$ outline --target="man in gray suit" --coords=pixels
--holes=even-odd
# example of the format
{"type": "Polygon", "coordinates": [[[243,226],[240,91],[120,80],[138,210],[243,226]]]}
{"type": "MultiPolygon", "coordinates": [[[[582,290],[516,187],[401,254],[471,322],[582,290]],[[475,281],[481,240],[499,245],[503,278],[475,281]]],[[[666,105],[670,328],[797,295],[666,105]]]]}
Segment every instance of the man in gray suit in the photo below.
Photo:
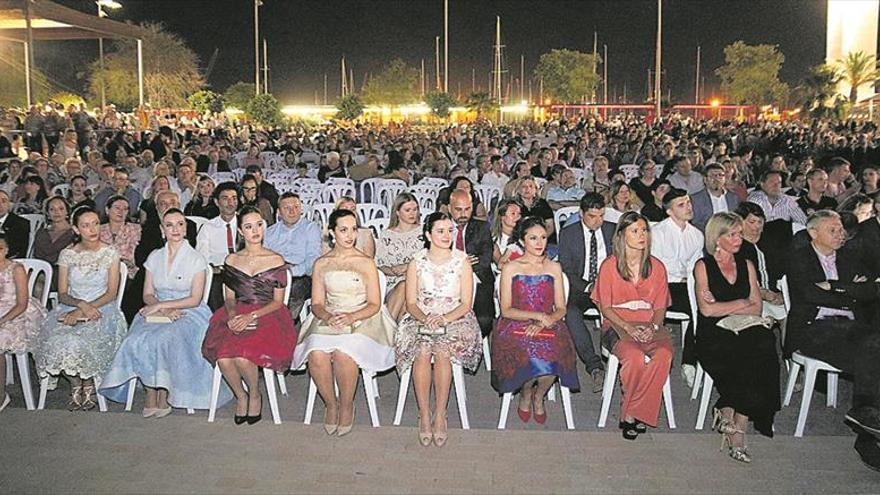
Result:
{"type": "Polygon", "coordinates": [[[709,219],[713,214],[721,212],[733,212],[740,203],[739,196],[725,189],[726,175],[724,168],[720,165],[713,163],[705,167],[705,188],[691,195],[691,199],[694,215],[691,223],[702,232],[709,219]]]}
{"type": "Polygon", "coordinates": [[[565,319],[575,345],[579,358],[584,362],[593,382],[593,393],[601,392],[604,381],[604,371],[600,355],[595,352],[591,335],[584,322],[584,312],[588,309],[596,307],[590,299],[593,283],[597,276],[599,267],[606,257],[612,255],[612,240],[616,226],[612,223],[604,221],[605,200],[601,194],[594,192],[584,194],[580,201],[581,219],[561,229],[559,236],[559,260],[564,272],[567,276],[570,284],[565,319]]]}

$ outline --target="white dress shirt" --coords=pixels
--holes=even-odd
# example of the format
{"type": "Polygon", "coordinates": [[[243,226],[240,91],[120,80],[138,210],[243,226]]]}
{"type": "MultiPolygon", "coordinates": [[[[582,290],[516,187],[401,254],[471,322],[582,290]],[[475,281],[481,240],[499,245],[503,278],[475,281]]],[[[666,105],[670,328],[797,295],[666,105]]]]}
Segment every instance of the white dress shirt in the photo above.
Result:
{"type": "Polygon", "coordinates": [[[666,267],[669,283],[678,283],[686,281],[690,270],[696,262],[702,257],[704,246],[704,236],[698,229],[689,223],[686,224],[684,229],[680,228],[671,217],[670,217],[652,226],[651,231],[651,254],[659,259],[666,267]]]}
{"type": "Polygon", "coordinates": [[[728,212],[729,211],[725,193],[723,191],[720,196],[716,196],[709,191],[707,191],[711,202],[712,208],[714,213],[728,212]]]}
{"type": "MultiPolygon", "coordinates": [[[[204,224],[199,230],[197,238],[197,250],[203,255],[210,265],[217,266],[222,266],[229,253],[227,242],[227,223],[219,215],[204,224]]],[[[238,232],[237,231],[237,218],[233,217],[229,222],[230,227],[232,231],[233,243],[233,250],[237,249],[238,232]]]]}
{"type": "MultiPolygon", "coordinates": [[[[581,225],[583,229],[585,250],[584,267],[584,271],[582,276],[583,280],[590,282],[590,263],[591,241],[592,236],[589,228],[581,221],[581,225]]],[[[604,260],[608,255],[601,227],[595,230],[595,240],[597,243],[597,258],[596,275],[598,278],[598,270],[604,260]]]]}

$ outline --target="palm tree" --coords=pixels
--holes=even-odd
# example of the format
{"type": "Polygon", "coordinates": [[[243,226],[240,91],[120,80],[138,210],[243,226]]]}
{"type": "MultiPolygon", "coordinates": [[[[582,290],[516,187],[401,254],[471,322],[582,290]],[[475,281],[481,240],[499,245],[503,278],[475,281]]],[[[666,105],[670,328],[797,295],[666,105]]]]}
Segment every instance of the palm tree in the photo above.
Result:
{"type": "Polygon", "coordinates": [[[836,95],[836,87],[843,77],[836,67],[825,64],[813,66],[795,89],[795,97],[798,105],[815,117],[824,117],[831,109],[829,105],[836,95]]]}
{"type": "Polygon", "coordinates": [[[858,96],[858,89],[860,85],[875,83],[880,77],[880,70],[877,69],[877,60],[872,56],[861,51],[847,53],[846,58],[836,61],[843,78],[851,87],[850,91],[849,100],[851,104],[855,104],[858,96]]]}

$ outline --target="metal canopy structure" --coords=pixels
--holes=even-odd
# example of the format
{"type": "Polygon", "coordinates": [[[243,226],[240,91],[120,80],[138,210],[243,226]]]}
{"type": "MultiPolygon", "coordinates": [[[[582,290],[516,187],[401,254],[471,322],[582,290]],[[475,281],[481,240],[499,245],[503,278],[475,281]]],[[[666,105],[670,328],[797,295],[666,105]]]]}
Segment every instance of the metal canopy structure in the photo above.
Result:
{"type": "Polygon", "coordinates": [[[25,73],[28,107],[32,104],[32,84],[31,71],[34,66],[33,48],[35,41],[81,40],[88,39],[131,39],[137,41],[137,58],[139,93],[139,105],[144,106],[144,87],[142,41],[145,31],[139,27],[91,15],[60,5],[48,0],[0,0],[0,40],[4,40],[23,43],[25,50],[25,73]]]}

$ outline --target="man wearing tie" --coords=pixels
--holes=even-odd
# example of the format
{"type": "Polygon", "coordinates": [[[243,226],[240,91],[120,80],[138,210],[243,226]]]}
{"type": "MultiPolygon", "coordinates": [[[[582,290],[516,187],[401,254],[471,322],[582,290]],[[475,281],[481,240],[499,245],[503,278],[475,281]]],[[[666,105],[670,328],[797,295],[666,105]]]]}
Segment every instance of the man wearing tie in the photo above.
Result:
{"type": "Polygon", "coordinates": [[[6,237],[9,248],[8,258],[23,258],[27,257],[30,228],[30,222],[27,220],[11,212],[11,199],[6,191],[0,190],[0,230],[6,233],[6,237]]]}
{"type": "Polygon", "coordinates": [[[494,274],[491,267],[493,250],[494,246],[488,224],[484,221],[473,219],[473,205],[471,197],[466,191],[456,190],[451,193],[449,206],[451,215],[456,225],[455,242],[455,248],[468,253],[475,276],[479,280],[474,298],[474,310],[481,328],[482,336],[488,336],[492,329],[495,320],[494,289],[494,274]]]}
{"type": "Polygon", "coordinates": [[[592,392],[597,393],[602,390],[605,375],[601,358],[595,350],[591,335],[584,322],[584,312],[595,307],[589,296],[598,273],[598,268],[606,257],[612,253],[612,240],[616,224],[604,221],[605,203],[603,196],[595,192],[585,193],[580,202],[580,220],[561,229],[559,240],[559,260],[563,270],[569,280],[569,291],[565,321],[570,331],[579,357],[584,363],[593,381],[592,392]]]}
{"type": "Polygon", "coordinates": [[[213,194],[213,199],[219,210],[220,214],[203,225],[197,236],[197,249],[213,268],[215,275],[215,281],[210,289],[209,304],[212,310],[218,309],[223,303],[222,283],[218,277],[222,271],[226,257],[237,250],[237,239],[238,235],[236,214],[239,202],[237,184],[230,182],[224,182],[217,186],[213,194]]]}

